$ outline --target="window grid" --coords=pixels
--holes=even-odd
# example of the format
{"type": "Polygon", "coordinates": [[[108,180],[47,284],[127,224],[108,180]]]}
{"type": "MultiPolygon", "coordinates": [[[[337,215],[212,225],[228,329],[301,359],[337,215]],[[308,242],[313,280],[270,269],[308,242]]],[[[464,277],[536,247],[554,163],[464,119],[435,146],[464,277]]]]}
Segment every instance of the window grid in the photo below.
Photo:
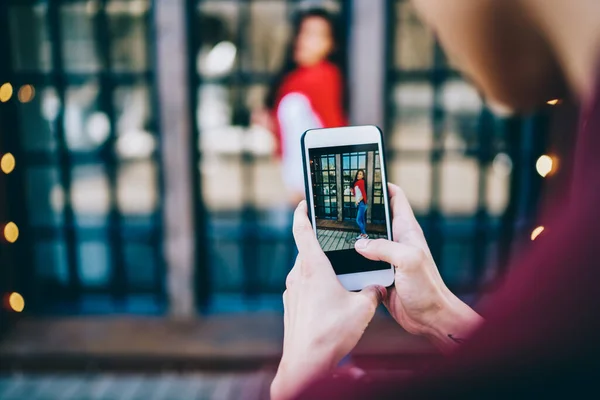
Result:
{"type": "MultiPolygon", "coordinates": [[[[154,43],[152,36],[152,4],[147,0],[141,13],[119,8],[126,3],[109,0],[98,1],[95,8],[86,8],[85,2],[59,1],[44,2],[11,0],[1,3],[9,23],[2,23],[2,36],[10,41],[7,63],[11,65],[8,76],[15,89],[14,98],[2,108],[1,113],[9,113],[9,106],[17,111],[11,121],[15,128],[24,131],[20,141],[12,143],[12,151],[19,154],[19,163],[25,177],[44,176],[57,178],[53,190],[41,193],[42,198],[33,199],[31,189],[25,188],[25,201],[14,208],[27,224],[21,228],[29,234],[20,240],[38,253],[47,248],[49,252],[32,255],[32,269],[26,280],[31,283],[28,298],[29,308],[35,311],[47,311],[53,307],[53,301],[67,300],[76,303],[88,295],[101,295],[105,305],[104,312],[118,310],[130,296],[142,294],[155,304],[164,304],[164,263],[162,259],[162,205],[159,199],[151,210],[139,216],[123,211],[121,195],[123,171],[139,165],[139,160],[124,158],[118,151],[119,131],[118,122],[122,111],[116,100],[124,93],[139,87],[147,88],[147,97],[153,97],[154,76],[150,51],[123,51],[126,46],[144,49],[148,43],[154,43]],[[78,182],[77,171],[96,167],[106,185],[101,189],[107,204],[106,212],[97,217],[77,209],[81,204],[74,193],[82,191],[75,186],[94,177],[84,175],[78,182]],[[72,106],[90,100],[91,108],[82,116],[88,121],[78,132],[99,132],[94,127],[102,126],[106,136],[95,140],[102,144],[76,143],[71,135],[75,115],[72,106]],[[31,102],[21,105],[17,99],[17,89],[26,83],[35,86],[35,96],[31,102]],[[53,205],[43,212],[53,213],[52,218],[34,220],[30,204],[43,204],[48,201],[53,205]],[[148,264],[140,279],[136,274],[140,269],[136,261],[141,252],[154,262],[148,264]],[[34,141],[31,132],[50,132],[44,143],[34,141]],[[39,22],[35,24],[14,24],[16,15],[39,22]],[[85,55],[75,47],[81,47],[82,37],[93,56],[85,55]],[[89,267],[91,259],[102,269],[93,271],[89,267]],[[46,119],[47,128],[35,121],[46,119]],[[90,115],[95,118],[95,124],[89,122],[90,115]],[[74,92],[73,102],[68,101],[74,92]]],[[[143,160],[155,167],[160,165],[160,136],[156,130],[156,123],[151,116],[144,127],[156,145],[155,150],[143,160]]],[[[160,176],[157,170],[151,178],[158,191],[156,199],[162,198],[160,176]]],[[[50,181],[31,181],[34,187],[50,189],[50,181]]],[[[156,105],[150,101],[149,115],[157,115],[151,110],[156,105]]]]}
{"type": "Polygon", "coordinates": [[[314,191],[316,214],[317,219],[337,219],[337,179],[336,168],[337,164],[335,155],[321,155],[314,157],[312,165],[312,171],[314,182],[314,191]]]}

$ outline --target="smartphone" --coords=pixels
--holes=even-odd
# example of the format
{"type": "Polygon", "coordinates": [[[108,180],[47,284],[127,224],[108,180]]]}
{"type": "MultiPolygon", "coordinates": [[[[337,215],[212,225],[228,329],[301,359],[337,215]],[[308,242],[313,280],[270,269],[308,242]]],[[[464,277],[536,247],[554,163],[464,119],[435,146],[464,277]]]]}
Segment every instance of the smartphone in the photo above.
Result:
{"type": "Polygon", "coordinates": [[[307,130],[301,138],[306,194],[310,220],[321,247],[329,259],[340,281],[345,288],[352,291],[359,290],[371,285],[391,286],[394,280],[394,270],[392,265],[383,262],[368,260],[358,253],[354,247],[356,241],[363,237],[392,240],[391,215],[389,205],[383,136],[381,130],[375,126],[356,126],[352,127],[307,130]]]}

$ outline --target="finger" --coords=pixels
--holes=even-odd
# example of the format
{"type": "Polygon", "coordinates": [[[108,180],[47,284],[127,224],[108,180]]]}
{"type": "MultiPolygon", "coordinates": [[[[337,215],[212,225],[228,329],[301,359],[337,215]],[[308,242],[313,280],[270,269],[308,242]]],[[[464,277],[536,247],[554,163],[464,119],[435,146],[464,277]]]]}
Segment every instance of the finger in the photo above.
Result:
{"type": "Polygon", "coordinates": [[[297,277],[300,263],[299,256],[297,256],[294,265],[288,274],[286,278],[286,289],[290,289],[294,283],[295,282],[297,281],[297,277]]]}
{"type": "Polygon", "coordinates": [[[362,239],[356,242],[355,247],[356,251],[366,258],[375,261],[383,261],[391,264],[400,269],[404,269],[413,266],[418,266],[423,264],[428,260],[427,255],[422,249],[402,243],[398,243],[383,239],[372,240],[362,239]]]}
{"type": "Polygon", "coordinates": [[[429,250],[421,227],[415,217],[411,206],[404,192],[399,186],[388,183],[388,188],[393,218],[392,228],[394,241],[409,243],[419,247],[428,252],[429,250]]]}
{"type": "MultiPolygon", "coordinates": [[[[307,206],[306,201],[301,201],[294,214],[293,232],[295,240],[299,253],[299,269],[305,274],[309,276],[314,272],[326,272],[324,268],[314,268],[318,266],[327,265],[328,261],[324,253],[319,244],[307,215],[307,206]]],[[[333,273],[333,269],[329,267],[328,273],[333,273]]]]}
{"type": "Polygon", "coordinates": [[[392,310],[391,307],[393,307],[392,300],[396,295],[396,291],[395,286],[390,287],[392,288],[387,289],[387,294],[383,300],[382,302],[387,309],[394,315],[392,310]]]}
{"type": "Polygon", "coordinates": [[[382,302],[387,296],[387,289],[382,286],[370,286],[365,288],[359,293],[364,299],[374,314],[375,310],[382,302]]]}

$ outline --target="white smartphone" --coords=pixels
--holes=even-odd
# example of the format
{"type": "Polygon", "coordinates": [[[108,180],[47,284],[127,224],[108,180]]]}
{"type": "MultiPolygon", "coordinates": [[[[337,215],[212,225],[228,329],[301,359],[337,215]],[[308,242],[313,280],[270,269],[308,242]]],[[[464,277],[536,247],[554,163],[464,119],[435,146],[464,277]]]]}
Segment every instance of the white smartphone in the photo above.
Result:
{"type": "Polygon", "coordinates": [[[359,290],[371,285],[391,286],[394,281],[394,270],[392,265],[383,262],[368,260],[355,251],[354,243],[362,237],[373,239],[382,238],[392,240],[391,215],[389,205],[383,136],[381,130],[375,126],[356,126],[352,127],[308,130],[302,137],[302,147],[306,194],[310,219],[316,235],[322,248],[329,259],[340,281],[345,288],[352,291],[359,290]]]}

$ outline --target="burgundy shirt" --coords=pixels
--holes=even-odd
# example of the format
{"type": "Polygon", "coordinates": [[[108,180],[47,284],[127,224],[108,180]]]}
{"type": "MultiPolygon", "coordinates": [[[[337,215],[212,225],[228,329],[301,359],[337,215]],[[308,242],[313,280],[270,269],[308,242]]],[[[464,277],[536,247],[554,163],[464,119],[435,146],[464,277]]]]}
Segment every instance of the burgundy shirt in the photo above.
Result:
{"type": "Polygon", "coordinates": [[[302,398],[439,398],[464,398],[515,397],[542,398],[600,391],[600,78],[593,97],[584,104],[574,156],[573,174],[561,200],[551,199],[552,207],[545,212],[541,222],[547,228],[513,266],[502,287],[482,311],[487,321],[458,351],[424,373],[403,381],[399,378],[380,381],[353,380],[349,378],[325,379],[307,390],[302,398]]]}

